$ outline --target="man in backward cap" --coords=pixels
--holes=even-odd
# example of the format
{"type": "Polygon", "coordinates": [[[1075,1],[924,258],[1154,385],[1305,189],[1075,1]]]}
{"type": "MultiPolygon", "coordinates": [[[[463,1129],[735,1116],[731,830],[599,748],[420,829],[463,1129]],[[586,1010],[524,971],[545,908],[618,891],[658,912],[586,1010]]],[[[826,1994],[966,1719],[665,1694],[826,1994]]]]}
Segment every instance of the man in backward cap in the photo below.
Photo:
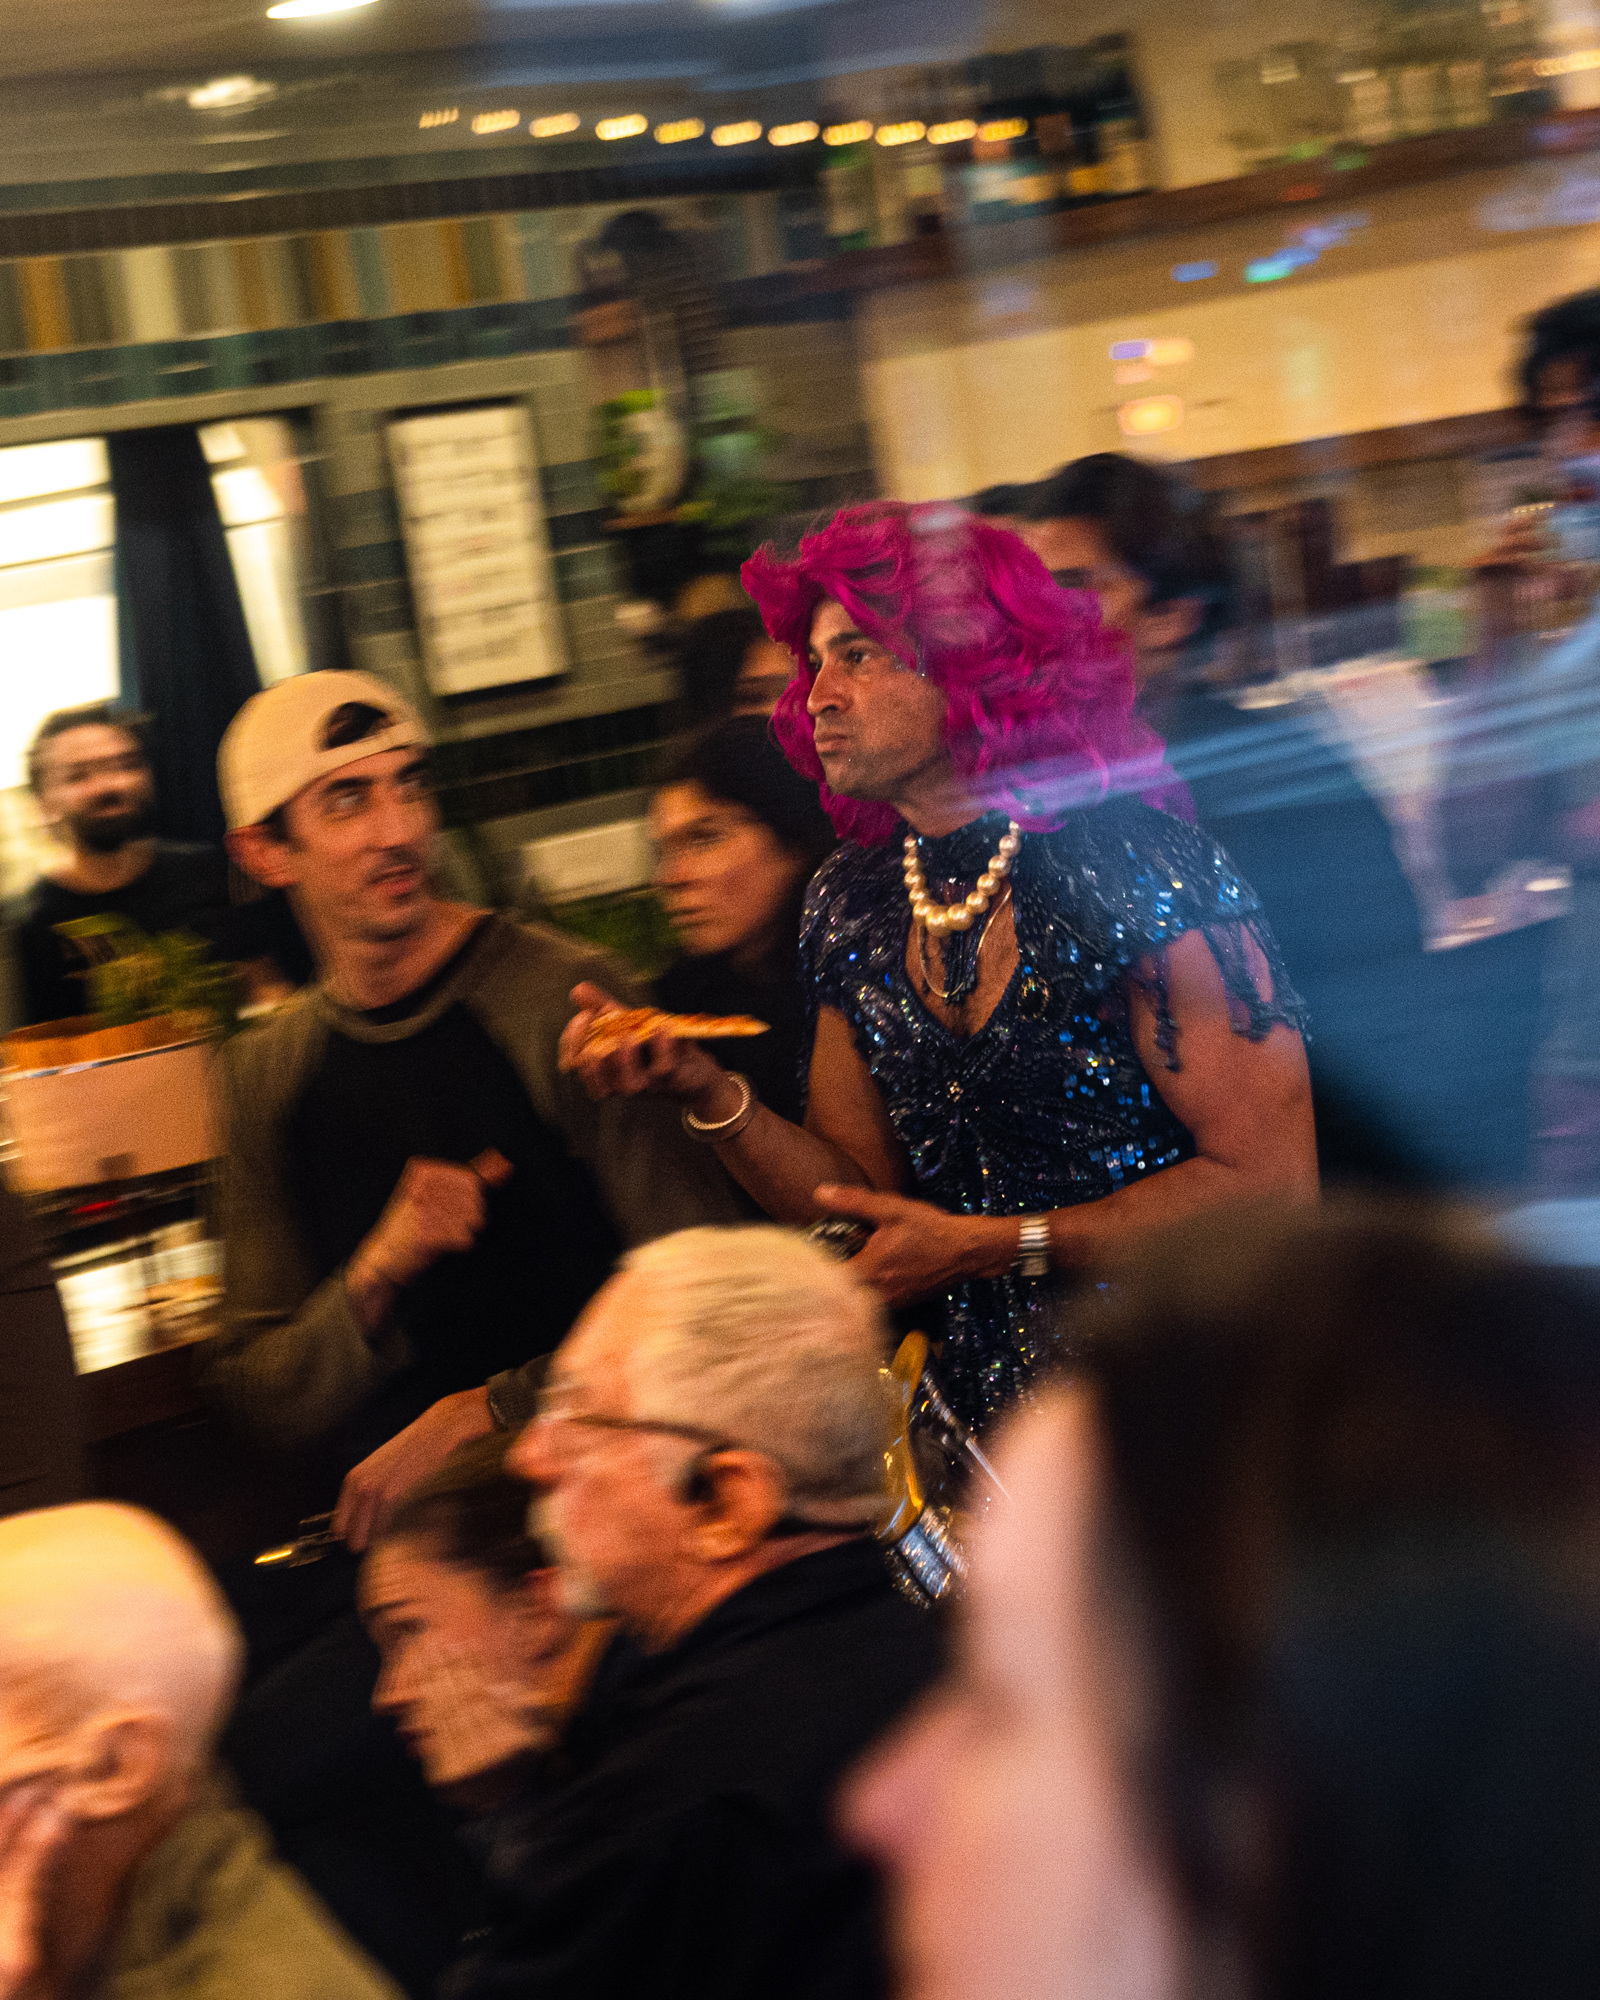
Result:
{"type": "Polygon", "coordinates": [[[314,1448],[330,1499],[340,1479],[334,1527],[358,1551],[401,1494],[469,1437],[524,1422],[533,1398],[518,1368],[555,1346],[624,1246],[736,1213],[718,1167],[683,1138],[674,1116],[642,1103],[594,1104],[556,1062],[571,987],[605,956],[561,934],[440,897],[430,881],[430,852],[440,824],[429,780],[428,737],[416,712],[390,687],[364,674],[320,671],[284,681],[248,701],[226,733],[217,761],[233,859],[265,886],[285,889],[318,958],[319,982],[227,1050],[226,1311],[213,1378],[217,1392],[247,1426],[273,1444],[314,1448]]]}

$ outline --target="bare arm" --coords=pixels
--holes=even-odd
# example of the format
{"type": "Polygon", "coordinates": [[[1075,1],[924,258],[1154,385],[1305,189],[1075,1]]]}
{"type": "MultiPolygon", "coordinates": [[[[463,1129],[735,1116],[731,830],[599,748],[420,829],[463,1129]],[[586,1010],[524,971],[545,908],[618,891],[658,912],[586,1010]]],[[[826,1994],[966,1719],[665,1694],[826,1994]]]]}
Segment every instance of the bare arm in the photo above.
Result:
{"type": "MultiPolygon", "coordinates": [[[[1134,1040],[1156,1090],[1194,1138],[1196,1157],[1100,1200],[1050,1212],[1051,1261],[1059,1268],[1081,1267],[1129,1233],[1168,1225],[1209,1207],[1253,1196],[1313,1200],[1319,1188],[1309,1082],[1303,1046],[1294,1030],[1277,1025],[1258,1043],[1233,1032],[1223,980],[1204,938],[1194,932],[1167,949],[1167,985],[1182,1067],[1173,1073],[1157,1045],[1155,1003],[1135,985],[1131,993],[1134,1040]]],[[[1018,1252],[1017,1217],[957,1216],[894,1195],[821,1190],[823,1207],[871,1222],[876,1229],[853,1266],[893,1303],[903,1303],[968,1278],[1000,1276],[1018,1252]]],[[[1252,968],[1263,982],[1266,967],[1252,946],[1252,968]]]]}
{"type": "MultiPolygon", "coordinates": [[[[775,1219],[788,1222],[814,1221],[823,1211],[814,1197],[819,1183],[894,1190],[906,1185],[907,1165],[875,1083],[855,1048],[844,1017],[825,1007],[820,1013],[809,1073],[807,1118],[801,1128],[761,1105],[740,1133],[716,1145],[717,1156],[742,1187],[775,1219]]],[[[579,1055],[584,1032],[595,1013],[616,1004],[600,988],[580,984],[571,996],[579,1010],[562,1037],[562,1050],[593,1097],[658,1093],[675,1099],[698,1120],[713,1125],[737,1115],[742,1099],[738,1084],[700,1045],[664,1037],[597,1057],[579,1055]]]]}

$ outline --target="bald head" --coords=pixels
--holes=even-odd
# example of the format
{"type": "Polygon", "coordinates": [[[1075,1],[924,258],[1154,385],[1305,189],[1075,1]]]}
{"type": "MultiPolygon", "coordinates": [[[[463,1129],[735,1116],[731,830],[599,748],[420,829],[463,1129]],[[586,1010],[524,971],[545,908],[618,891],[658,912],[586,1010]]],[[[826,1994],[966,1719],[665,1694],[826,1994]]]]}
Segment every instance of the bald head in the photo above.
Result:
{"type": "Polygon", "coordinates": [[[241,1659],[241,1640],[225,1601],[195,1552],[174,1531],[141,1510],[106,1504],[84,1504],[26,1513],[0,1521],[0,1767],[31,1745],[30,1755],[47,1759],[51,1745],[103,1716],[138,1714],[164,1719],[174,1767],[185,1770],[207,1755],[236,1685],[241,1659]]]}

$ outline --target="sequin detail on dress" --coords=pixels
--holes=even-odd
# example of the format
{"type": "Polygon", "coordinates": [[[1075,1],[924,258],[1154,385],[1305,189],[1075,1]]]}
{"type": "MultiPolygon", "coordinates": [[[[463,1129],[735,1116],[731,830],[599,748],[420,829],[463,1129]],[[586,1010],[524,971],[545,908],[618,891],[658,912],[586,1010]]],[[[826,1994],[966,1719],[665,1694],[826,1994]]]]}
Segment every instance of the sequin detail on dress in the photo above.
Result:
{"type": "MultiPolygon", "coordinates": [[[[1003,1215],[1040,1212],[1102,1198],[1194,1155],[1193,1141],[1153,1087],[1131,1039],[1127,990],[1136,961],[1154,961],[1149,990],[1168,1069],[1180,1068],[1181,1052],[1166,995],[1163,948],[1193,929],[1204,933],[1226,985],[1236,1032],[1258,1041],[1279,1021],[1302,1029],[1303,1016],[1257,899],[1208,835],[1137,802],[1118,800],[1072,816],[1058,832],[1027,835],[1011,875],[1019,964],[988,1022],[971,1037],[950,1030],[926,1009],[907,975],[908,908],[898,840],[874,849],[847,843],[822,865],[808,893],[801,938],[801,973],[812,1009],[828,1005],[844,1015],[909,1157],[916,1194],[951,1212],[1003,1215]],[[1250,973],[1246,941],[1257,945],[1271,971],[1273,999],[1263,999],[1250,973]]],[[[943,1300],[941,1374],[958,1413],[979,1426],[1012,1401],[1053,1351],[1044,1282],[1008,1278],[965,1282],[943,1300]]],[[[981,871],[1005,817],[990,815],[920,849],[930,890],[947,897],[981,871]]]]}

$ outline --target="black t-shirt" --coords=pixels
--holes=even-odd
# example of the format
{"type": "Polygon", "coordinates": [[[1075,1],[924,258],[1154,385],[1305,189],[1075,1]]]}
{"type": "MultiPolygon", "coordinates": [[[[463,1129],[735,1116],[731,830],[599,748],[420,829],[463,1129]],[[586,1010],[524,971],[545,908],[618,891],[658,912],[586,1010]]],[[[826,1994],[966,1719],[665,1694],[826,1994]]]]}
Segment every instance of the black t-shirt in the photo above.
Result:
{"type": "Polygon", "coordinates": [[[189,932],[205,941],[219,959],[235,962],[272,956],[289,979],[301,983],[310,973],[310,960],[284,898],[278,894],[235,909],[230,900],[227,857],[217,848],[161,841],[146,872],[121,889],[86,896],[41,877],[29,891],[16,932],[24,1025],[61,1019],[87,1012],[82,959],[55,927],[77,919],[103,915],[121,916],[151,938],[175,931],[189,932]]]}
{"type": "MultiPolygon", "coordinates": [[[[568,1152],[563,1136],[539,1117],[514,1066],[468,1007],[458,1002],[415,1032],[369,1042],[335,1031],[291,1113],[286,1132],[293,1191],[321,1281],[345,1264],[377,1221],[412,1156],[466,1163],[493,1147],[513,1164],[511,1180],[488,1194],[488,1224],[471,1253],[444,1257],[404,1294],[396,1309],[417,1359],[369,1400],[333,1449],[347,1464],[385,1440],[443,1395],[481,1384],[491,1375],[554,1349],[586,1301],[605,1279],[621,1248],[590,1170],[568,1152]]],[[[441,971],[405,1000],[363,1017],[375,1028],[404,1029],[456,975],[483,935],[482,926],[441,971]]]]}

